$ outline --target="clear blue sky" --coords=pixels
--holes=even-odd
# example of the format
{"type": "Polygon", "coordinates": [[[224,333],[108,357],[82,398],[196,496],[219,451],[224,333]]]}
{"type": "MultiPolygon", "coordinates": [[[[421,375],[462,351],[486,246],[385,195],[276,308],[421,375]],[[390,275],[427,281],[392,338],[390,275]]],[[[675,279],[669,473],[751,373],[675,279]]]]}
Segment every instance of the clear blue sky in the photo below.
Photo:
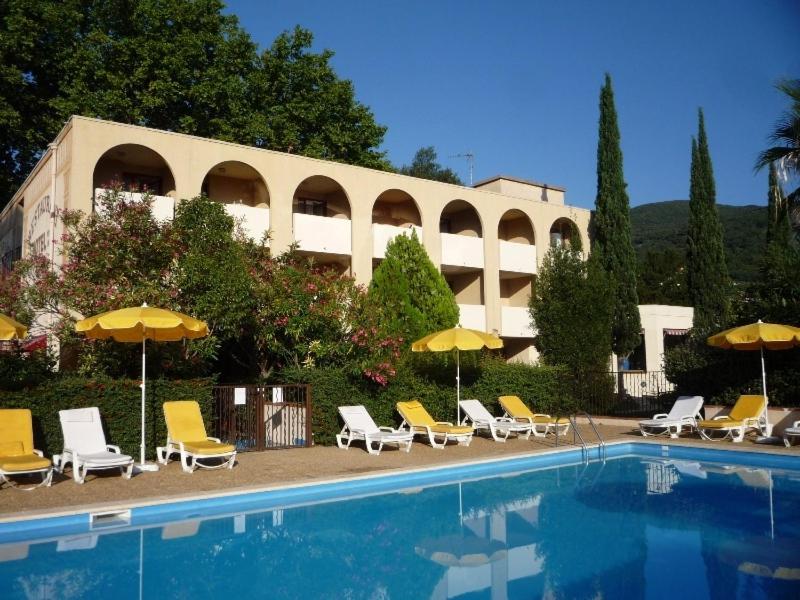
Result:
{"type": "Polygon", "coordinates": [[[418,147],[434,145],[441,163],[452,168],[467,182],[466,161],[448,156],[471,150],[475,155],[475,181],[500,173],[565,186],[568,204],[593,207],[596,189],[596,153],[599,92],[606,70],[612,75],[620,124],[626,181],[632,205],[687,197],[691,137],[697,130],[697,108],[703,106],[717,183],[718,202],[730,204],[766,204],[766,173],[754,175],[752,166],[774,123],[788,104],[773,85],[779,78],[800,78],[800,0],[738,0],[472,1],[229,0],[228,6],[259,44],[267,47],[280,32],[301,25],[315,33],[314,50],[328,48],[336,52],[332,62],[339,76],[353,81],[358,99],[372,109],[378,122],[389,127],[382,148],[395,165],[408,164],[418,147]]]}

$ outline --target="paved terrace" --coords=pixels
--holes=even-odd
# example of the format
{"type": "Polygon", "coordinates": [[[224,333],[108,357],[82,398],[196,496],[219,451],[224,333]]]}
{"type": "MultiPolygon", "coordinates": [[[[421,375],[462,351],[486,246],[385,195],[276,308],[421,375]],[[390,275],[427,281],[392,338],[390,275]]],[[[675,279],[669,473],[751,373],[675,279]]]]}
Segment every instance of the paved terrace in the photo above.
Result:
{"type": "MultiPolygon", "coordinates": [[[[553,450],[555,446],[554,437],[522,439],[510,438],[507,443],[497,443],[490,439],[476,436],[469,447],[450,445],[444,450],[434,449],[420,441],[415,441],[409,454],[392,448],[385,448],[379,456],[369,455],[359,441],[348,451],[332,447],[319,446],[308,448],[241,453],[233,470],[199,470],[192,474],[183,473],[179,461],[174,461],[156,473],[137,474],[129,481],[121,478],[116,470],[112,472],[90,472],[82,486],[73,482],[69,468],[63,476],[55,472],[52,487],[25,492],[4,487],[0,490],[0,521],[43,514],[130,507],[143,504],[212,494],[249,491],[269,487],[290,485],[420,468],[459,464],[485,459],[531,455],[553,450]]],[[[727,441],[713,443],[700,440],[697,435],[687,435],[677,441],[664,437],[647,439],[663,443],[712,447],[719,449],[777,453],[797,456],[800,466],[800,445],[790,448],[755,444],[749,439],[738,445],[727,441]]],[[[642,436],[628,424],[604,423],[599,428],[606,441],[642,441],[642,436]]],[[[593,437],[590,428],[585,425],[580,428],[588,444],[593,437]]],[[[572,432],[560,440],[560,446],[572,446],[572,432]]]]}

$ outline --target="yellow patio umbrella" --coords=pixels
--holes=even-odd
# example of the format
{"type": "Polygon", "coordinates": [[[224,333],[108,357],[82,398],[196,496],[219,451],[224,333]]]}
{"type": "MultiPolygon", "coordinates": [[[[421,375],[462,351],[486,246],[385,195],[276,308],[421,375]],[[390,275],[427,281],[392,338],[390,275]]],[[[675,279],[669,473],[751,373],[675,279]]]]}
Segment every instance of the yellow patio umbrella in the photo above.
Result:
{"type": "Polygon", "coordinates": [[[457,386],[457,424],[460,420],[460,408],[458,402],[460,402],[460,351],[479,350],[483,348],[498,349],[503,347],[503,341],[496,335],[471,329],[464,328],[458,326],[453,328],[440,331],[430,334],[412,343],[412,352],[423,352],[427,351],[442,352],[456,350],[457,364],[456,382],[457,386]]]}
{"type": "Polygon", "coordinates": [[[140,470],[157,470],[157,465],[145,465],[145,407],[146,385],[146,340],[161,341],[178,341],[184,339],[193,339],[205,337],[208,333],[208,328],[205,322],[177,312],[149,306],[145,303],[140,307],[125,308],[104,313],[78,321],[75,326],[77,332],[82,333],[91,339],[113,339],[120,342],[142,343],[141,419],[140,470]]]}
{"type": "Polygon", "coordinates": [[[27,328],[15,320],[3,314],[0,314],[0,340],[8,341],[14,339],[20,339],[26,337],[27,333],[27,328]]]}
{"type": "MultiPolygon", "coordinates": [[[[765,323],[760,320],[758,322],[729,329],[709,337],[706,342],[712,346],[721,348],[748,351],[759,350],[761,359],[762,383],[762,392],[765,398],[768,398],[767,394],[764,349],[773,350],[783,350],[792,348],[800,345],[800,328],[781,324],[765,323]]],[[[770,428],[767,415],[767,430],[770,428]]]]}

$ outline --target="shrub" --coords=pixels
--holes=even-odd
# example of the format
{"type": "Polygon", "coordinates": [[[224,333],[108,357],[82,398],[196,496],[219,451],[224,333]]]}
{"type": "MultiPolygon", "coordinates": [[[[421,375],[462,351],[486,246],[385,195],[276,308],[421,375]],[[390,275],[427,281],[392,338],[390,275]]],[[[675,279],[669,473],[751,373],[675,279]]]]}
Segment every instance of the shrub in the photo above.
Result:
{"type": "MultiPolygon", "coordinates": [[[[287,383],[309,383],[312,387],[312,426],[315,444],[332,445],[342,426],[337,410],[338,406],[364,404],[378,425],[399,425],[401,419],[395,408],[397,402],[420,398],[433,419],[454,422],[456,410],[455,365],[452,365],[451,377],[446,377],[447,368],[440,371],[440,377],[432,377],[416,368],[412,360],[398,366],[397,377],[386,386],[379,386],[336,368],[285,369],[281,374],[281,381],[287,383]]],[[[569,414],[574,406],[573,388],[570,377],[563,369],[551,367],[508,364],[494,357],[484,357],[481,361],[481,369],[474,371],[475,380],[462,376],[461,398],[479,398],[493,414],[500,414],[497,400],[500,395],[517,395],[538,411],[562,415],[569,414]]]]}
{"type": "MultiPolygon", "coordinates": [[[[63,442],[58,411],[66,409],[95,406],[100,410],[108,443],[120,446],[123,453],[133,455],[138,461],[141,435],[140,389],[138,380],[92,379],[61,377],[23,391],[0,391],[0,408],[30,408],[33,418],[35,447],[49,455],[62,452],[63,442]]],[[[165,401],[190,399],[198,401],[209,431],[214,429],[209,426],[213,415],[212,398],[213,380],[205,378],[185,381],[152,380],[147,382],[146,421],[146,452],[149,459],[155,458],[155,445],[162,445],[166,440],[166,429],[160,405],[165,401]]]]}

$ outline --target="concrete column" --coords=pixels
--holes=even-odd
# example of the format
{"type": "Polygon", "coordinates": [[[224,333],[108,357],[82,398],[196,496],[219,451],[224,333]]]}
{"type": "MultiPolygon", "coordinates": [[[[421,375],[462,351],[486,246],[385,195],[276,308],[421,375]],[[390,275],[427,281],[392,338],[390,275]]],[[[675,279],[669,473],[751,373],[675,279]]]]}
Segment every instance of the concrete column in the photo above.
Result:
{"type": "Polygon", "coordinates": [[[501,304],[499,274],[499,252],[498,223],[493,219],[484,219],[483,224],[484,254],[484,303],[486,311],[486,327],[489,332],[496,330],[499,335],[501,331],[501,304]]]}
{"type": "Polygon", "coordinates": [[[358,284],[368,285],[372,274],[372,255],[373,245],[372,222],[372,208],[373,200],[363,188],[356,190],[351,190],[351,226],[352,236],[351,245],[352,249],[351,264],[352,275],[358,284]]]}
{"type": "Polygon", "coordinates": [[[297,182],[285,182],[274,179],[270,188],[270,221],[271,239],[270,246],[274,255],[285,252],[294,241],[292,210],[292,201],[297,182]]]}

